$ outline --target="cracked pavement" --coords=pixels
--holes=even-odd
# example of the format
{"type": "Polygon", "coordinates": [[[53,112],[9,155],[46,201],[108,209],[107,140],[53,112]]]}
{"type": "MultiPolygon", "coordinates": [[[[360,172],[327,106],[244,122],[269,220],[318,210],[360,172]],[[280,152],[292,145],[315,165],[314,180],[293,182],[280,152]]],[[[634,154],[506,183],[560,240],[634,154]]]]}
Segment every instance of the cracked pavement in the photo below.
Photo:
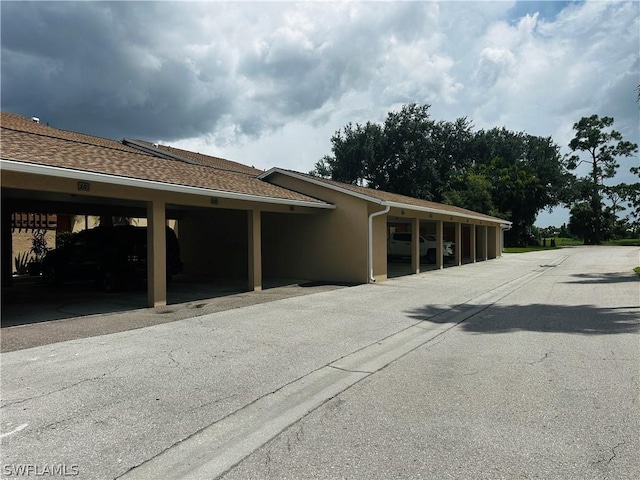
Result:
{"type": "Polygon", "coordinates": [[[2,464],[78,464],[79,478],[223,478],[227,480],[253,478],[632,478],[639,469],[638,357],[639,283],[632,270],[639,262],[637,247],[584,247],[509,256],[499,260],[395,279],[379,285],[364,285],[215,313],[130,331],[51,344],[2,355],[2,464]]]}

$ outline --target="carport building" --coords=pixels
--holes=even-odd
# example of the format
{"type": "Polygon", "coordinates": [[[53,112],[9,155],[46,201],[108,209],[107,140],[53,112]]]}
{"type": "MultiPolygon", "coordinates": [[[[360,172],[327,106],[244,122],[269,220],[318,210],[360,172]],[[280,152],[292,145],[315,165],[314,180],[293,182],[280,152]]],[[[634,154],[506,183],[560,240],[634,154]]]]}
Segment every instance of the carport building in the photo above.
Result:
{"type": "Polygon", "coordinates": [[[176,221],[186,275],[242,279],[250,289],[262,289],[263,278],[284,278],[362,283],[387,279],[387,238],[390,231],[408,231],[413,233],[412,272],[420,271],[418,234],[434,234],[437,239],[436,267],[443,268],[442,244],[445,234],[455,239],[456,251],[454,264],[498,257],[501,251],[502,231],[510,226],[510,222],[466,210],[357,186],[340,183],[278,168],[265,172],[236,162],[132,139],[120,142],[54,128],[12,113],[3,112],[1,116],[2,258],[3,285],[10,284],[12,276],[11,217],[14,212],[113,216],[146,218],[148,226],[148,306],[166,304],[165,225],[169,219],[176,221]]]}
{"type": "Polygon", "coordinates": [[[455,241],[454,265],[500,257],[503,246],[503,232],[510,228],[512,222],[460,208],[359,186],[334,181],[279,168],[274,168],[258,176],[262,179],[291,190],[323,200],[337,207],[330,215],[293,219],[276,227],[280,235],[285,232],[276,247],[288,252],[287,258],[289,265],[280,264],[280,268],[293,269],[303,278],[312,273],[330,278],[362,283],[387,280],[387,244],[390,232],[403,231],[411,234],[411,273],[419,273],[421,268],[420,247],[419,240],[421,235],[433,235],[436,239],[436,268],[444,268],[443,239],[447,236],[455,241]]]}

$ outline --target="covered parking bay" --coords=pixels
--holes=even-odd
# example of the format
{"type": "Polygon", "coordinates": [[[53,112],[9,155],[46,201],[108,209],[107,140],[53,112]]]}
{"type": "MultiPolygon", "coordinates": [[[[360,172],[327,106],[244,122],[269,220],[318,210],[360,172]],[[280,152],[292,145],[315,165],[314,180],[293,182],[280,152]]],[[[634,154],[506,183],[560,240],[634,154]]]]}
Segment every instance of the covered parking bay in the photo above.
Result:
{"type": "Polygon", "coordinates": [[[404,208],[392,207],[387,215],[387,232],[388,253],[387,274],[389,278],[462,265],[501,257],[500,226],[486,221],[458,216],[414,211],[408,206],[404,208]],[[404,245],[398,246],[399,241],[394,239],[404,240],[404,245]],[[395,255],[402,251],[402,256],[395,255]]]}
{"type": "MultiPolygon", "coordinates": [[[[388,241],[391,230],[411,232],[410,274],[427,268],[420,261],[419,235],[432,236],[436,254],[431,269],[499,257],[501,249],[501,229],[509,227],[509,222],[467,210],[276,168],[266,172],[225,160],[138,141],[118,142],[54,129],[12,114],[2,113],[2,194],[7,206],[2,215],[2,235],[4,240],[11,236],[8,219],[12,212],[30,210],[48,213],[90,214],[142,218],[146,222],[147,278],[146,306],[157,307],[167,305],[166,224],[172,221],[180,243],[184,265],[184,275],[221,284],[243,285],[246,290],[262,290],[266,280],[275,278],[324,282],[361,283],[383,281],[389,276],[388,241]],[[443,252],[446,235],[456,244],[452,262],[446,263],[443,252]]],[[[5,240],[2,253],[2,279],[11,279],[12,253],[5,240]]]]}
{"type": "MultiPolygon", "coordinates": [[[[49,169],[48,175],[24,172],[25,167],[3,162],[2,215],[3,238],[11,239],[10,214],[15,211],[49,212],[63,214],[142,218],[146,220],[148,240],[148,261],[147,306],[166,305],[167,295],[165,254],[166,242],[165,229],[157,227],[166,225],[168,220],[174,220],[181,249],[185,275],[207,281],[215,279],[243,283],[249,290],[262,289],[262,234],[261,219],[263,212],[278,212],[286,216],[313,214],[318,205],[328,209],[332,206],[321,202],[283,201],[256,198],[252,201],[234,199],[229,192],[208,192],[207,196],[165,191],[158,191],[108,183],[94,174],[49,169]],[[84,191],[78,192],[78,177],[82,178],[84,191]]],[[[11,242],[3,242],[3,285],[11,284],[12,263],[11,242]]],[[[38,170],[38,166],[26,166],[30,170],[38,170]]]]}
{"type": "MultiPolygon", "coordinates": [[[[307,237],[300,237],[297,245],[312,245],[314,248],[302,248],[299,263],[312,266],[317,270],[329,269],[334,278],[347,279],[362,282],[383,281],[389,277],[410,274],[496,258],[502,255],[502,230],[510,227],[510,222],[461,208],[422,200],[351,184],[343,183],[277,168],[273,168],[259,177],[275,184],[327,201],[336,206],[335,214],[326,215],[322,224],[323,214],[313,218],[313,224],[304,229],[307,237]],[[412,243],[400,255],[389,255],[390,237],[395,232],[403,233],[412,243]],[[420,255],[420,235],[429,238],[434,255],[420,255]],[[445,237],[455,244],[450,256],[445,257],[444,250],[445,237]]],[[[282,225],[283,230],[291,226],[282,225]]]]}
{"type": "MultiPolygon", "coordinates": [[[[204,281],[204,291],[209,281],[218,292],[220,284],[240,285],[245,291],[263,289],[263,255],[270,253],[262,248],[262,215],[267,212],[293,217],[311,215],[334,206],[324,202],[259,180],[255,169],[221,159],[206,157],[210,164],[182,158],[177,155],[155,155],[115,141],[55,129],[3,111],[2,122],[3,149],[1,161],[2,175],[2,258],[3,302],[18,295],[12,294],[13,266],[11,214],[17,212],[98,216],[108,219],[114,217],[136,218],[146,224],[146,298],[142,306],[156,307],[167,304],[166,225],[170,224],[176,231],[182,252],[185,277],[204,281]]],[[[40,295],[31,295],[31,301],[37,301],[40,295]]]]}

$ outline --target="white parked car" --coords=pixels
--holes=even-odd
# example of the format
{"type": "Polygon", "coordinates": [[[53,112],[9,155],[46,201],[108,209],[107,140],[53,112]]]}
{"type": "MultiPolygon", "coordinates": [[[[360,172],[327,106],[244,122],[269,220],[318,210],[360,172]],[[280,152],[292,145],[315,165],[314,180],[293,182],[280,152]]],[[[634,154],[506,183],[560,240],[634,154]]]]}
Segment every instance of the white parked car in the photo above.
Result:
{"type": "MultiPolygon", "coordinates": [[[[388,257],[392,258],[407,257],[411,257],[412,233],[392,233],[388,240],[388,257]]],[[[420,235],[420,257],[425,259],[430,263],[435,263],[436,259],[436,237],[433,235],[420,235]]],[[[455,256],[455,244],[444,237],[443,243],[443,253],[445,257],[455,256]]]]}

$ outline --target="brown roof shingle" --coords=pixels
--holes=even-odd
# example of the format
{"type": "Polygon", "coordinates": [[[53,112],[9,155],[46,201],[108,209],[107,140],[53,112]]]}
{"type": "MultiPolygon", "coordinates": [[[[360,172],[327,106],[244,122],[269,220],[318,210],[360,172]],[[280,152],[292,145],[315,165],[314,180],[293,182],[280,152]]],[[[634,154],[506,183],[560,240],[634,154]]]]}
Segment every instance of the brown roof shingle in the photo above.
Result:
{"type": "MultiPolygon", "coordinates": [[[[385,202],[391,202],[406,205],[409,207],[413,206],[433,209],[465,216],[471,216],[485,219],[492,222],[511,223],[509,221],[470,210],[450,205],[438,203],[384,191],[336,181],[324,178],[298,172],[290,171],[291,173],[330,185],[378,200],[385,202]]],[[[282,171],[287,171],[282,169],[276,169],[282,171]]]]}
{"type": "Polygon", "coordinates": [[[237,193],[269,198],[308,202],[320,205],[325,203],[317,199],[260,180],[255,176],[208,166],[191,164],[159,158],[112,140],[57,129],[33,122],[18,115],[2,112],[0,116],[1,137],[0,152],[2,159],[34,164],[71,169],[185,186],[197,187],[225,192],[237,193]]]}
{"type": "Polygon", "coordinates": [[[143,144],[146,148],[175,157],[177,159],[184,159],[202,165],[225,170],[256,176],[262,174],[263,170],[219,157],[215,157],[173,147],[164,145],[160,145],[141,140],[131,140],[125,139],[125,142],[129,141],[134,143],[143,144]]]}

